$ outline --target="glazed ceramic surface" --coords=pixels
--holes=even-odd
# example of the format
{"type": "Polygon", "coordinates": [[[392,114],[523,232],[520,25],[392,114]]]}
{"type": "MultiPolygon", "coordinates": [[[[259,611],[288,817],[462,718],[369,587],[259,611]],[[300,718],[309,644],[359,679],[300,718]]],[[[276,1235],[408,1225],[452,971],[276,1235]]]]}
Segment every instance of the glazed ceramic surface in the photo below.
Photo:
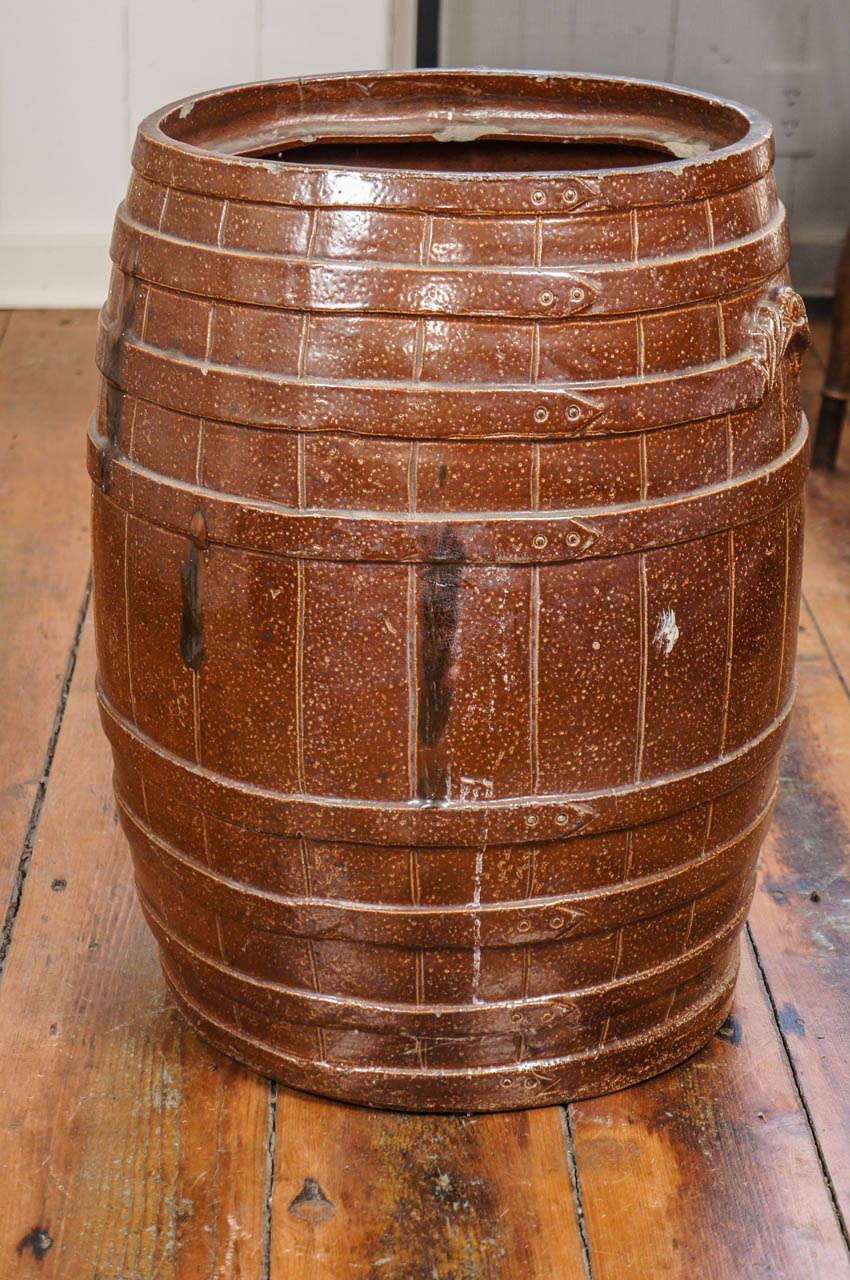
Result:
{"type": "Polygon", "coordinates": [[[543,1104],[615,1089],[672,1065],[702,1045],[726,1016],[792,694],[807,437],[796,386],[806,316],[787,279],[787,224],[775,190],[769,125],[752,111],[682,90],[627,81],[526,73],[418,72],[280,82],[214,92],[160,111],[140,126],[129,192],[115,223],[112,284],[99,329],[102,394],[90,431],[100,702],[141,900],[177,1004],[205,1038],[246,1063],[297,1087],[379,1107],[480,1111],[543,1104]]]}

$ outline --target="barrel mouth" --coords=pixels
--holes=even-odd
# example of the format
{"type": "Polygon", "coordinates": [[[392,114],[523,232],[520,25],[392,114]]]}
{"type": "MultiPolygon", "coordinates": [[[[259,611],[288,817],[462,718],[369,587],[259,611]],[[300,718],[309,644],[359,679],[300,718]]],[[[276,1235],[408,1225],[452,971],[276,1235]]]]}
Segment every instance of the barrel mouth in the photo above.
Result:
{"type": "Polygon", "coordinates": [[[682,88],[645,81],[572,74],[474,70],[448,70],[325,76],[250,84],[213,91],[173,104],[148,118],[140,128],[136,157],[165,149],[174,157],[214,163],[244,175],[259,165],[291,192],[294,179],[308,185],[341,174],[344,181],[358,175],[376,188],[362,203],[382,203],[380,184],[406,181],[415,198],[417,181],[433,195],[435,182],[443,182],[443,203],[452,204],[452,192],[467,191],[459,204],[468,208],[474,187],[504,179],[529,180],[572,172],[602,177],[629,172],[633,176],[656,182],[659,172],[673,177],[697,166],[718,165],[726,158],[739,161],[730,186],[766,172],[772,160],[770,124],[757,113],[738,104],[682,88]]]}
{"type": "Polygon", "coordinates": [[[626,139],[613,138],[585,141],[579,137],[548,137],[505,130],[499,134],[485,130],[476,137],[474,128],[463,125],[435,130],[430,137],[418,134],[403,138],[341,137],[332,133],[316,136],[315,141],[291,140],[270,149],[241,153],[255,155],[289,165],[318,165],[334,168],[443,173],[515,173],[568,172],[646,166],[674,158],[675,153],[667,147],[626,139]]]}
{"type": "Polygon", "coordinates": [[[420,76],[388,74],[322,77],[239,86],[185,100],[159,118],[160,131],[175,141],[232,158],[263,158],[330,167],[440,169],[439,152],[446,153],[445,173],[456,172],[458,148],[465,148],[470,159],[492,155],[494,164],[469,166],[475,173],[503,171],[498,148],[511,146],[514,171],[564,170],[557,153],[564,147],[574,167],[608,169],[631,163],[655,164],[704,155],[744,140],[754,124],[753,113],[729,102],[675,87],[631,80],[541,73],[450,71],[420,76]],[[534,148],[547,149],[551,163],[540,165],[533,156],[534,148]],[[527,165],[521,165],[522,146],[533,148],[527,165]],[[383,147],[388,153],[382,164],[376,153],[383,147]],[[409,151],[410,164],[401,163],[403,151],[409,151]]]}

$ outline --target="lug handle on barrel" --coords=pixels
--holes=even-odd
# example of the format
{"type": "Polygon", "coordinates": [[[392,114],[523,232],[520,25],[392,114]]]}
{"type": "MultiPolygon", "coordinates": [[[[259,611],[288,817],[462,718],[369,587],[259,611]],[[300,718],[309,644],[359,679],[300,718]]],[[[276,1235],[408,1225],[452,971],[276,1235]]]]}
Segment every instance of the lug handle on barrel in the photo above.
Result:
{"type": "Polygon", "coordinates": [[[775,381],[780,361],[792,347],[800,354],[809,344],[811,339],[804,302],[801,296],[787,284],[772,288],[755,310],[749,329],[753,362],[763,377],[763,395],[767,395],[775,381]]]}

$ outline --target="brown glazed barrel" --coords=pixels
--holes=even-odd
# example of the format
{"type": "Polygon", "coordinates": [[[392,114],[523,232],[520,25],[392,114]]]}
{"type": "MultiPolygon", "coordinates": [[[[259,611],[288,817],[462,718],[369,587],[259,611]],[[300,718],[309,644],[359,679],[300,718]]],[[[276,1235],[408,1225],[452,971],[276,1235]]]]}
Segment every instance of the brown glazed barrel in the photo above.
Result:
{"type": "Polygon", "coordinates": [[[798,398],[799,351],[806,338],[804,307],[788,285],[786,221],[774,187],[770,126],[745,108],[667,86],[578,76],[454,71],[331,77],[229,88],[168,107],[140,126],[129,193],[116,218],[113,278],[99,333],[102,396],[91,427],[97,636],[103,723],[114,750],[116,794],[143,905],[176,1003],[205,1039],[256,1069],[300,1088],[370,1105],[425,1110],[489,1110],[550,1103],[618,1088],[667,1068],[703,1045],[727,1014],[793,686],[807,433],[798,398]]]}

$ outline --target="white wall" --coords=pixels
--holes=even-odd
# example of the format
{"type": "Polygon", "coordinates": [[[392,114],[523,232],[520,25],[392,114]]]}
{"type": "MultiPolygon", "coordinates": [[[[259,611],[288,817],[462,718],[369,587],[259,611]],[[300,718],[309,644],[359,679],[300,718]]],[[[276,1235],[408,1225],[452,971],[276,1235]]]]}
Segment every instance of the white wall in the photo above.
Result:
{"type": "Polygon", "coordinates": [[[196,91],[248,80],[323,72],[411,65],[413,58],[413,0],[81,0],[3,0],[0,39],[0,306],[100,306],[106,288],[108,243],[113,215],[127,182],[130,151],[137,122],[156,107],[196,91]]]}
{"type": "Polygon", "coordinates": [[[791,221],[794,282],[806,293],[831,293],[839,247],[850,218],[850,0],[443,0],[442,63],[448,66],[484,65],[573,70],[627,75],[676,82],[747,102],[757,107],[775,123],[778,181],[791,221]]]}
{"type": "MultiPolygon", "coordinates": [[[[0,306],[100,304],[106,283],[106,248],[115,207],[124,191],[135,125],[146,113],[171,100],[207,88],[254,78],[413,65],[414,0],[65,0],[0,0],[0,306]]],[[[448,64],[569,68],[672,80],[753,102],[777,123],[777,177],[792,220],[795,280],[806,292],[830,292],[835,260],[850,210],[850,0],[444,0],[443,63],[448,64]]]]}

